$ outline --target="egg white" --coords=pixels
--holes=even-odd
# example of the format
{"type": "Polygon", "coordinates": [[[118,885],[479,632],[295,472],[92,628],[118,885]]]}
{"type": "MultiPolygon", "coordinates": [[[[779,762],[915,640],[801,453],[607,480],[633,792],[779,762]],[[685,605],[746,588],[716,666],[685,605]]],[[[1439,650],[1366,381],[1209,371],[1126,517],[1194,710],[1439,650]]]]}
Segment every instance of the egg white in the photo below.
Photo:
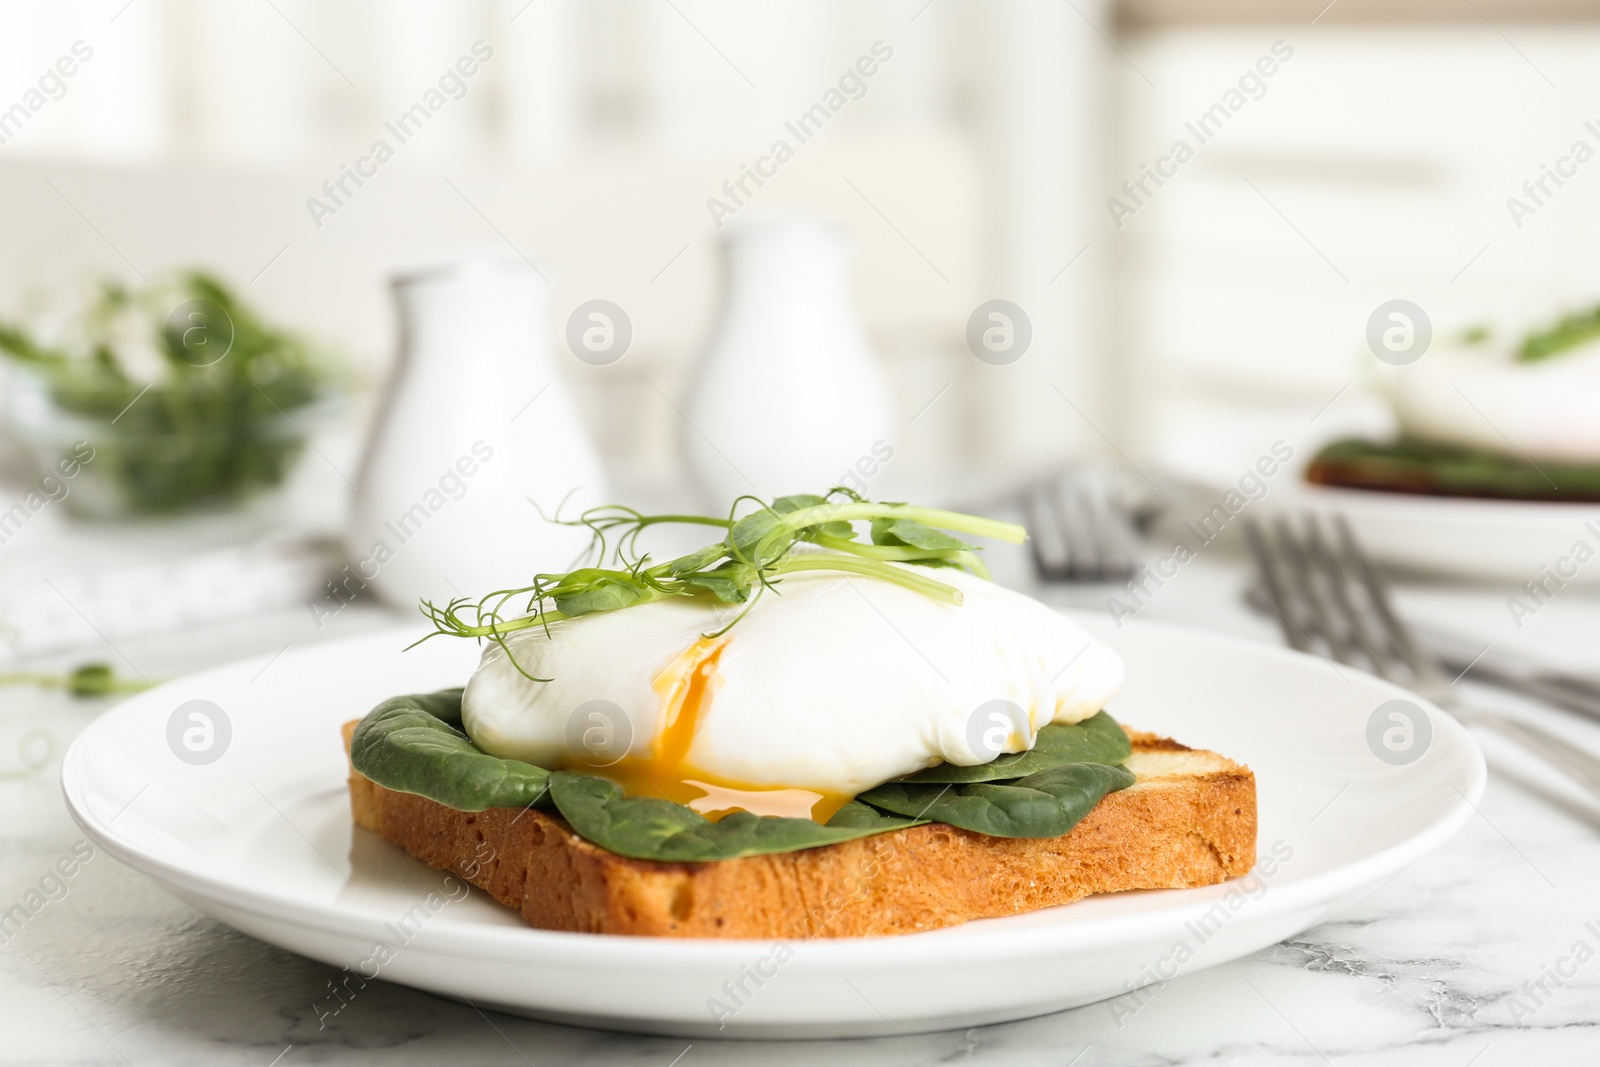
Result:
{"type": "MultiPolygon", "coordinates": [[[[1101,709],[1122,684],[1122,665],[1117,655],[1068,618],[1030,598],[955,569],[917,570],[962,590],[965,603],[953,606],[883,581],[818,572],[790,575],[727,634],[711,696],[699,717],[686,762],[710,775],[756,787],[851,795],[939,762],[974,766],[995,756],[974,741],[974,713],[989,701],[1006,700],[1027,711],[1030,720],[1004,750],[1031,748],[1040,726],[1081,721],[1101,709]]],[[[632,730],[628,755],[649,759],[663,727],[663,702],[652,682],[704,634],[727,626],[737,606],[673,599],[559,622],[511,635],[507,642],[523,669],[550,682],[533,682],[519,673],[499,646],[490,643],[464,694],[463,722],[474,743],[491,754],[553,767],[585,754],[574,749],[573,717],[590,701],[607,701],[622,709],[632,730]]]]}
{"type": "Polygon", "coordinates": [[[1600,462],[1600,343],[1593,343],[1531,364],[1515,361],[1509,352],[1449,348],[1428,352],[1421,360],[1392,374],[1387,388],[1398,420],[1405,432],[1420,439],[1477,448],[1514,457],[1521,456],[1537,461],[1600,462]]]}

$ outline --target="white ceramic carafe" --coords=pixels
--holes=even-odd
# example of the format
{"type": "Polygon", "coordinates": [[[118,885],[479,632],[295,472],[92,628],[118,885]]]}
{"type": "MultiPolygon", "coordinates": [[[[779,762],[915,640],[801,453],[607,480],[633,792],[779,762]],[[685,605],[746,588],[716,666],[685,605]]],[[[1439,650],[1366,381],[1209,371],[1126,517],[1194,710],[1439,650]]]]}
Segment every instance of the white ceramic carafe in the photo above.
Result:
{"type": "Polygon", "coordinates": [[[695,375],[686,406],[681,438],[688,465],[712,509],[721,512],[743,493],[762,497],[825,490],[842,482],[868,488],[892,452],[892,410],[888,384],[853,308],[850,283],[850,240],[839,225],[809,216],[786,214],[741,219],[730,224],[724,242],[725,292],[719,322],[695,375]]]}
{"type": "Polygon", "coordinates": [[[352,563],[340,583],[370,585],[387,601],[410,606],[423,597],[437,602],[530,584],[534,573],[566,571],[587,543],[587,532],[544,521],[535,506],[568,519],[605,499],[603,471],[547,346],[547,283],[527,263],[515,258],[479,258],[408,271],[392,282],[400,324],[398,359],[361,467],[345,544],[352,563]]]}

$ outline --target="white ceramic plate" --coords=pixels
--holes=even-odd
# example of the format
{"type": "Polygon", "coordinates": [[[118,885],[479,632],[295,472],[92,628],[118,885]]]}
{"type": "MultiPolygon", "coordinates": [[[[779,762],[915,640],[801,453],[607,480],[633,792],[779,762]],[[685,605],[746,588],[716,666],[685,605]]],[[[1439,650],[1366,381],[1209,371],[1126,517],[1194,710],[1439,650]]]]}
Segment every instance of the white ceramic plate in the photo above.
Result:
{"type": "MultiPolygon", "coordinates": [[[[1428,572],[1515,583],[1542,579],[1545,565],[1582,585],[1600,585],[1600,564],[1581,566],[1572,558],[1575,542],[1587,542],[1588,555],[1600,551],[1600,504],[1454,498],[1316,486],[1303,481],[1305,467],[1329,439],[1364,435],[1359,428],[1300,425],[1292,462],[1269,478],[1267,496],[1248,506],[1254,514],[1308,509],[1346,515],[1362,545],[1379,560],[1428,572]]],[[[1231,421],[1200,421],[1186,432],[1174,432],[1158,453],[1162,470],[1198,490],[1197,500],[1187,502],[1177,519],[1197,518],[1210,503],[1219,502],[1265,452],[1265,443],[1284,435],[1282,426],[1240,416],[1231,421]]]]}
{"type": "MultiPolygon", "coordinates": [[[[1261,863],[1256,876],[1205,889],[1117,894],[1022,916],[897,938],[792,943],[628,938],[535,931],[477,891],[449,890],[445,877],[350,823],[339,725],[390,695],[463,683],[476,654],[465,642],[435,641],[403,654],[409,634],[396,632],[293,651],[269,666],[265,657],[178,679],[118,705],[82,732],[65,758],[62,784],[72,814],[97,844],[224,923],[307,956],[486,1007],[599,1027],[694,1036],[831,1037],[949,1029],[1027,1017],[1117,996],[1108,1009],[1125,1017],[1142,999],[1127,989],[1236,958],[1303,931],[1446,840],[1468,817],[1486,782],[1482,755],[1463,728],[1420,700],[1433,736],[1418,760],[1400,767],[1375,757],[1366,737],[1376,707],[1407,694],[1374,678],[1280,649],[1168,626],[1131,623],[1119,631],[1085,616],[1126,657],[1128,684],[1111,709],[1122,721],[1246,761],[1258,775],[1261,863]],[[220,759],[197,767],[177,758],[168,741],[169,725],[181,704],[210,700],[227,716],[232,736],[220,759]]],[[[340,1003],[319,987],[306,995],[330,1012],[340,1003]]]]}
{"type": "Polygon", "coordinates": [[[1435,497],[1319,486],[1303,483],[1295,484],[1273,502],[1277,505],[1344,513],[1361,543],[1382,560],[1426,571],[1521,583],[1544,578],[1541,568],[1550,567],[1583,584],[1600,583],[1600,566],[1584,568],[1578,563],[1600,548],[1600,505],[1582,503],[1517,501],[1435,497]],[[1586,542],[1589,551],[1574,558],[1573,548],[1578,541],[1586,542]]]}

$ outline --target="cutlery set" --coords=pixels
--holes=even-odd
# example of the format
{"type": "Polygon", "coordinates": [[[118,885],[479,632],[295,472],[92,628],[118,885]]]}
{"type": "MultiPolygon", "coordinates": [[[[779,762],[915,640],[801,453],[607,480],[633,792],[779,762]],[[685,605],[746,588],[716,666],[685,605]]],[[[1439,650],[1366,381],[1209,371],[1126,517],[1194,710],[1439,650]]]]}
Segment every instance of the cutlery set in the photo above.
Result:
{"type": "MultiPolygon", "coordinates": [[[[1473,655],[1458,638],[1423,632],[1396,613],[1389,581],[1362,549],[1345,517],[1308,512],[1241,521],[1253,574],[1245,580],[1244,600],[1253,610],[1274,620],[1288,647],[1367,671],[1421,695],[1464,723],[1492,730],[1545,760],[1600,800],[1600,759],[1573,744],[1572,740],[1537,725],[1476,707],[1456,686],[1464,679],[1536,699],[1600,723],[1600,680],[1491,655],[1488,647],[1473,655]]],[[[1119,582],[1135,574],[1141,554],[1139,528],[1149,516],[1136,514],[1100,472],[1082,468],[1036,484],[1023,491],[1020,502],[1030,534],[1029,547],[1035,571],[1044,582],[1119,582]]]]}

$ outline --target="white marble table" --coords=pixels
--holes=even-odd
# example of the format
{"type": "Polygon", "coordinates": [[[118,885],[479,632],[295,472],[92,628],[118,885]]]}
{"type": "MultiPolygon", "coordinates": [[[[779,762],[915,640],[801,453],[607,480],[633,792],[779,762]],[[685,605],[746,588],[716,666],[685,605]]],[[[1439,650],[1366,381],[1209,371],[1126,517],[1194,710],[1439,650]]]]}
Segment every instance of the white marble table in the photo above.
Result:
{"type": "MultiPolygon", "coordinates": [[[[734,1043],[615,1035],[498,1016],[381,981],[321,1030],[313,1006],[333,972],[328,967],[251,939],[201,915],[108,857],[97,855],[51,890],[56,898],[18,933],[0,943],[0,1062],[52,1064],[234,1064],[381,1063],[628,1064],[931,1064],[940,1063],[1121,1065],[1330,1063],[1433,1064],[1450,1067],[1600,1063],[1600,807],[1517,753],[1486,737],[1493,775],[1480,812],[1450,844],[1331,921],[1250,958],[1161,985],[1135,1019],[1120,1021],[1105,1003],[1009,1025],[911,1037],[822,1043],[734,1043]]],[[[53,751],[44,767],[0,780],[0,909],[20,899],[82,838],[60,801],[57,773],[63,747],[106,703],[12,688],[0,691],[0,773],[19,771],[18,745],[30,730],[48,737],[53,751]]],[[[1580,664],[1600,643],[1600,601],[1574,592],[1554,603],[1523,631],[1513,631],[1504,608],[1505,590],[1461,590],[1408,588],[1402,607],[1512,648],[1520,644],[1580,664]]],[[[157,678],[299,642],[369,630],[392,620],[374,608],[352,608],[318,635],[308,613],[290,612],[192,634],[118,644],[140,671],[157,678]]],[[[1144,614],[1276,639],[1273,631],[1239,606],[1237,564],[1218,553],[1189,566],[1154,599],[1144,614]]],[[[1600,726],[1507,703],[1540,719],[1600,751],[1600,726]]],[[[1105,589],[1052,592],[1052,599],[1104,609],[1105,589]]]]}

